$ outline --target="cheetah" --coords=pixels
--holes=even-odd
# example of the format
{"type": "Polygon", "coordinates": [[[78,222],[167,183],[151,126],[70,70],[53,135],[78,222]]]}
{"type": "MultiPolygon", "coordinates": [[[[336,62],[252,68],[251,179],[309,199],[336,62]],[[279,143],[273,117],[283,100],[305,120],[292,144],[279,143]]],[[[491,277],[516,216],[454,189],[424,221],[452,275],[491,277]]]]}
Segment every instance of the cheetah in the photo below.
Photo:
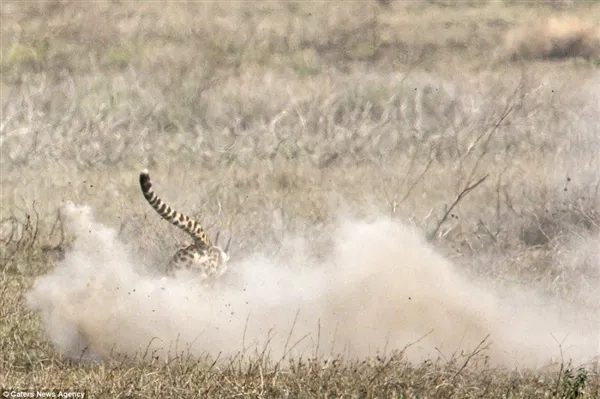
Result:
{"type": "Polygon", "coordinates": [[[148,170],[143,170],[139,176],[139,180],[142,192],[146,200],[161,217],[188,233],[193,239],[192,243],[184,246],[176,252],[167,265],[166,270],[168,276],[174,276],[178,270],[190,270],[203,282],[212,283],[222,275],[227,269],[227,264],[229,260],[229,247],[231,240],[231,236],[223,250],[218,246],[219,232],[217,232],[214,246],[202,226],[195,220],[173,209],[154,193],[148,170]]]}

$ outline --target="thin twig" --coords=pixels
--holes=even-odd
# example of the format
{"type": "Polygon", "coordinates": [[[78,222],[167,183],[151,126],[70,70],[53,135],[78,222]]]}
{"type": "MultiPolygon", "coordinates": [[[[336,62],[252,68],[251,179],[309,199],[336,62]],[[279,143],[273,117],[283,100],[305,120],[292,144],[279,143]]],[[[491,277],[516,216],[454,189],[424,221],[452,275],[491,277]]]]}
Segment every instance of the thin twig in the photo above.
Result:
{"type": "Polygon", "coordinates": [[[453,210],[458,204],[467,194],[478,186],[486,180],[489,174],[487,174],[475,183],[467,187],[460,193],[452,204],[445,213],[442,218],[438,223],[435,229],[430,235],[430,240],[433,240],[437,234],[439,230],[443,224],[447,219],[453,210]]]}

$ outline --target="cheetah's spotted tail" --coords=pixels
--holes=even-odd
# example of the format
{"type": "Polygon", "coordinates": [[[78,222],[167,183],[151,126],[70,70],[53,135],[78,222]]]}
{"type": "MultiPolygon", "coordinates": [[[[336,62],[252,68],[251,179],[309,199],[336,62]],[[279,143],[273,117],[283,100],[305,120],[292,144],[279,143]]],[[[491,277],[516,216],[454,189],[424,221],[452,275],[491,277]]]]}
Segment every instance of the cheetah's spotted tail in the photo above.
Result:
{"type": "Polygon", "coordinates": [[[154,193],[150,176],[148,170],[146,168],[140,173],[139,180],[142,192],[147,201],[155,210],[159,215],[168,221],[191,235],[196,243],[209,248],[212,246],[209,238],[202,226],[195,220],[173,209],[169,206],[159,197],[154,193]]]}

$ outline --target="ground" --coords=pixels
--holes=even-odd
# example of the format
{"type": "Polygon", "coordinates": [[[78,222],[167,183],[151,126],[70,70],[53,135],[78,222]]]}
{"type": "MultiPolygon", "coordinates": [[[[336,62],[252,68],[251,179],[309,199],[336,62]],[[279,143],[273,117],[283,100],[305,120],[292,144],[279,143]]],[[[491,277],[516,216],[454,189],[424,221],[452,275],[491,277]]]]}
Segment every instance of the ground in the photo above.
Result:
{"type": "MultiPolygon", "coordinates": [[[[94,365],[63,359],[44,327],[39,313],[27,306],[26,298],[37,278],[54,269],[73,246],[74,232],[65,227],[62,206],[68,201],[90,206],[97,220],[115,231],[137,260],[152,269],[168,258],[184,237],[156,216],[143,199],[136,180],[140,170],[148,167],[164,200],[202,219],[212,235],[219,229],[233,235],[232,262],[259,252],[276,263],[286,257],[286,237],[307,237],[305,251],[315,265],[327,258],[335,237],[328,236],[340,219],[367,220],[381,218],[413,228],[425,244],[469,280],[500,291],[518,288],[534,290],[536,298],[559,303],[569,316],[600,326],[598,303],[598,208],[600,125],[600,7],[598,2],[448,2],[444,1],[284,2],[94,2],[50,1],[25,3],[5,1],[1,3],[1,36],[0,241],[0,382],[3,388],[78,388],[96,396],[147,397],[249,396],[254,397],[597,397],[600,379],[593,363],[563,358],[544,368],[499,367],[486,361],[486,350],[474,347],[416,362],[404,357],[400,347],[383,355],[340,359],[289,357],[279,361],[262,356],[232,358],[220,365],[202,358],[181,356],[165,364],[110,359],[94,365]]],[[[350,253],[355,256],[371,244],[360,242],[350,253]]]]}

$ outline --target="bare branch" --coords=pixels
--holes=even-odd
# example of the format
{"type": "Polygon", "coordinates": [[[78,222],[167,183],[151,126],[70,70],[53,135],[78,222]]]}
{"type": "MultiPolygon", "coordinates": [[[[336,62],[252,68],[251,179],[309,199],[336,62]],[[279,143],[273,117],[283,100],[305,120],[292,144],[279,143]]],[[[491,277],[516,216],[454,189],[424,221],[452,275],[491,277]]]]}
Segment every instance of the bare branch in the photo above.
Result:
{"type": "Polygon", "coordinates": [[[462,190],[452,204],[447,210],[440,221],[438,223],[434,231],[430,234],[429,239],[432,240],[436,237],[440,228],[450,215],[452,211],[465,196],[474,189],[485,181],[490,174],[486,174],[486,175],[475,183],[469,186],[462,190]]]}

